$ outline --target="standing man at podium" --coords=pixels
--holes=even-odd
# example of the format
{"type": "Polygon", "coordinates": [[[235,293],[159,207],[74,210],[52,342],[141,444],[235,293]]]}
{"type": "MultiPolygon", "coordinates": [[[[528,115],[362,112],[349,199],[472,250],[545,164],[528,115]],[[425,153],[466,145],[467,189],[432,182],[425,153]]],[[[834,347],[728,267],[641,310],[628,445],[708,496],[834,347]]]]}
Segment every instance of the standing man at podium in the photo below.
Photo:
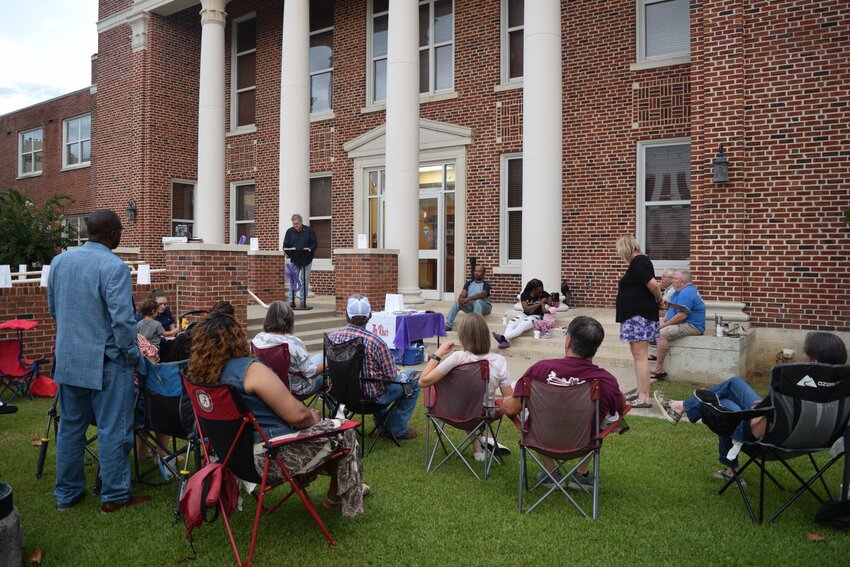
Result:
{"type": "Polygon", "coordinates": [[[292,215],[291,219],[293,226],[286,231],[283,242],[283,249],[295,268],[302,285],[300,291],[300,306],[296,307],[295,299],[296,291],[291,288],[290,300],[293,309],[307,309],[306,300],[313,256],[318,246],[316,236],[309,226],[303,224],[303,217],[298,213],[292,215]]]}

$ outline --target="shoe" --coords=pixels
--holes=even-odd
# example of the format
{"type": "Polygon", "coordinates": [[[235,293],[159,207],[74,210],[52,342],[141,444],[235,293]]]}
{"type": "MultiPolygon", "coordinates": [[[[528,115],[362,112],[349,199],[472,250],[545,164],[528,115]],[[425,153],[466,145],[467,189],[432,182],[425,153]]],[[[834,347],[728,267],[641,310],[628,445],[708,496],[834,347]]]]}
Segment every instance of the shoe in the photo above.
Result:
{"type": "MultiPolygon", "coordinates": [[[[721,480],[728,481],[734,481],[734,475],[727,470],[729,469],[723,468],[715,471],[714,473],[714,477],[721,480]]],[[[742,486],[746,486],[744,479],[739,477],[742,486]]]]}
{"type": "Polygon", "coordinates": [[[101,504],[101,511],[104,513],[110,513],[133,506],[143,504],[151,500],[151,496],[147,495],[142,495],[140,496],[135,496],[124,502],[109,502],[101,504]]]}
{"type": "Polygon", "coordinates": [[[510,347],[510,343],[505,339],[504,335],[499,334],[494,331],[492,335],[498,344],[498,349],[506,349],[510,347]]]}
{"type": "Polygon", "coordinates": [[[653,371],[650,372],[650,378],[653,378],[657,380],[663,380],[667,378],[668,374],[664,371],[663,370],[659,372],[653,371]]]}
{"type": "Polygon", "coordinates": [[[337,500],[334,500],[327,496],[323,500],[321,504],[322,508],[326,510],[330,510],[341,505],[341,499],[337,500]]]}
{"type": "Polygon", "coordinates": [[[73,507],[81,501],[85,497],[85,492],[81,492],[79,495],[68,503],[64,504],[57,503],[56,506],[57,511],[66,511],[73,507]]]}
{"type": "Polygon", "coordinates": [[[445,325],[444,329],[447,333],[448,332],[452,331],[452,326],[450,325],[445,325]]]}
{"type": "Polygon", "coordinates": [[[585,490],[593,488],[594,476],[588,471],[587,473],[583,474],[577,472],[572,475],[567,485],[568,488],[576,490],[585,490]]]}
{"type": "MultiPolygon", "coordinates": [[[[511,454],[510,448],[500,443],[496,442],[496,448],[495,452],[499,455],[506,455],[511,454]]],[[[478,440],[482,446],[486,445],[488,449],[492,449],[495,440],[491,437],[483,438],[485,437],[477,436],[478,440]]]]}
{"type": "Polygon", "coordinates": [[[648,361],[657,361],[657,356],[653,355],[649,355],[648,357],[648,361]]]}
{"type": "Polygon", "coordinates": [[[485,460],[485,454],[482,450],[482,452],[474,452],[473,455],[475,461],[479,461],[480,462],[485,460]]]}
{"type": "Polygon", "coordinates": [[[363,482],[362,487],[362,495],[365,496],[371,493],[371,487],[363,482]]]}
{"type": "Polygon", "coordinates": [[[672,425],[676,425],[682,417],[682,413],[676,411],[672,409],[672,405],[670,399],[660,390],[655,390],[654,397],[662,413],[665,417],[672,425]]]}
{"type": "Polygon", "coordinates": [[[648,401],[642,399],[638,397],[631,401],[630,404],[634,409],[647,409],[652,408],[652,403],[648,401]]]}
{"type": "Polygon", "coordinates": [[[18,407],[13,405],[4,404],[0,403],[0,414],[10,414],[14,413],[18,411],[18,407]]]}
{"type": "MultiPolygon", "coordinates": [[[[406,440],[414,439],[418,436],[418,432],[414,429],[408,428],[404,435],[394,437],[399,441],[406,440]]],[[[390,439],[394,438],[387,432],[382,430],[379,434],[390,439]]]]}
{"type": "Polygon", "coordinates": [[[639,396],[636,391],[631,393],[626,396],[626,401],[631,402],[639,397],[639,396]]]}
{"type": "Polygon", "coordinates": [[[561,483],[563,479],[563,475],[558,470],[550,472],[551,476],[544,471],[537,472],[535,476],[535,480],[536,484],[542,484],[545,486],[550,487],[555,486],[555,482],[553,481],[551,477],[554,477],[557,482],[561,483]]]}

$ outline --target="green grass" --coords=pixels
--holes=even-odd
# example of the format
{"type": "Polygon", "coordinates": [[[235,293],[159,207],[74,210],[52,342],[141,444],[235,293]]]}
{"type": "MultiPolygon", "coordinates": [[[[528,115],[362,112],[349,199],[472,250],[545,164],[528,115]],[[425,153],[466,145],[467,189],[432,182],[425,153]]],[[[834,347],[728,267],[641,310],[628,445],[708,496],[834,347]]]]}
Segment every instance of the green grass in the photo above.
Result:
{"type": "MultiPolygon", "coordinates": [[[[812,519],[819,505],[807,494],[770,526],[752,526],[736,491],[716,496],[716,439],[706,428],[683,423],[674,427],[659,419],[630,417],[631,432],[608,439],[602,452],[601,518],[596,522],[581,518],[564,498],[551,499],[529,515],[517,514],[518,453],[516,428],[505,422],[503,441],[515,450],[487,481],[477,481],[458,463],[451,463],[436,473],[423,472],[424,434],[398,449],[382,439],[364,464],[365,480],[374,490],[366,500],[366,515],[353,520],[343,519],[338,511],[319,511],[339,545],[330,548],[299,502],[289,502],[262,523],[255,565],[374,565],[567,564],[634,565],[712,564],[739,565],[801,564],[842,565],[850,558],[850,535],[816,525],[812,519]],[[825,541],[809,542],[804,535],[807,530],[825,535],[825,541]]],[[[34,479],[37,451],[29,441],[42,434],[50,401],[21,402],[19,413],[0,417],[0,479],[12,485],[29,547],[38,546],[44,551],[44,565],[230,565],[234,563],[221,521],[194,530],[196,561],[186,563],[191,548],[182,539],[183,527],[170,525],[174,484],[152,488],[138,485],[134,492],[152,495],[152,503],[108,515],[100,513],[98,499],[89,493],[77,507],[57,513],[51,491],[55,472],[52,443],[43,479],[34,479]]],[[[233,515],[238,540],[246,550],[255,503],[248,499],[244,512],[233,515]]],[[[327,479],[320,479],[308,489],[317,504],[324,495],[327,479]]],[[[663,384],[675,398],[692,391],[693,385],[663,384]]],[[[768,510],[779,504],[781,495],[776,487],[768,486],[768,510]]],[[[425,431],[421,405],[412,423],[421,433],[425,431]]],[[[838,488],[838,465],[827,475],[831,486],[838,488]]],[[[750,494],[756,494],[757,476],[747,472],[750,494]]]]}

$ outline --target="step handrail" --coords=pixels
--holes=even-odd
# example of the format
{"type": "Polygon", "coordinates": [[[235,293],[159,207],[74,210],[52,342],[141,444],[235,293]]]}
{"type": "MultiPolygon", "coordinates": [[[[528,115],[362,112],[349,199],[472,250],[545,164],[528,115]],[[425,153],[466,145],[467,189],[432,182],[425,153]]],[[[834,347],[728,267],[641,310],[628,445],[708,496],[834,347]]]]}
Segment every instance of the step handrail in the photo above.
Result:
{"type": "Polygon", "coordinates": [[[255,294],[249,289],[246,288],[246,291],[251,298],[259,305],[265,309],[268,309],[269,305],[264,302],[255,294]]]}

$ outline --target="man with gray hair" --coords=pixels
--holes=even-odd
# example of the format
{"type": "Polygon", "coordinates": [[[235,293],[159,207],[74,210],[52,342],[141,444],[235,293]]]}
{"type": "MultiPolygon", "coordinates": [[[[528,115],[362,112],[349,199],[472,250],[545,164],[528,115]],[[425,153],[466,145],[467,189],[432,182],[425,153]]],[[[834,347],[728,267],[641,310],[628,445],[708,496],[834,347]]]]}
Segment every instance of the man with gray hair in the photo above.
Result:
{"type": "Polygon", "coordinates": [[[292,308],[297,309],[310,309],[306,304],[312,260],[318,245],[315,234],[309,226],[303,224],[303,217],[298,213],[292,215],[291,219],[293,226],[286,231],[282,245],[284,251],[290,259],[291,264],[295,267],[295,271],[300,281],[300,306],[296,307],[295,298],[298,285],[291,285],[290,299],[292,308]]]}
{"type": "Polygon", "coordinates": [[[661,306],[666,309],[666,304],[670,302],[672,296],[676,291],[674,286],[672,285],[676,270],[672,268],[666,268],[663,273],[661,278],[662,298],[661,306]]]}
{"type": "Polygon", "coordinates": [[[666,378],[667,374],[663,367],[664,362],[670,350],[670,342],[686,336],[703,335],[705,328],[705,320],[706,308],[704,302],[692,281],[689,271],[681,270],[674,273],[672,287],[676,290],[669,302],[666,318],[660,325],[660,335],[657,341],[656,362],[655,369],[650,373],[651,377],[658,379],[666,378]]]}

